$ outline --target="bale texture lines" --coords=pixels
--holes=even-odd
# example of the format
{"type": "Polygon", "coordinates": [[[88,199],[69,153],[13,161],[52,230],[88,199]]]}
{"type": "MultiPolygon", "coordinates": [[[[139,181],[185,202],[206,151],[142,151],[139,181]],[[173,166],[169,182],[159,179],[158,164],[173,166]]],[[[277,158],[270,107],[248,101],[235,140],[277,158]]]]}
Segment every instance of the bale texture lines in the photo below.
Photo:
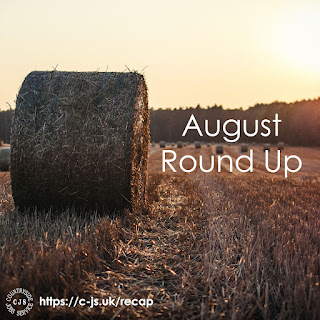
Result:
{"type": "Polygon", "coordinates": [[[35,71],[26,76],[18,95],[12,133],[11,171],[12,189],[15,205],[21,208],[37,207],[46,209],[50,207],[58,208],[72,206],[107,212],[128,208],[134,211],[144,207],[146,203],[147,165],[149,140],[149,117],[147,88],[143,76],[137,73],[95,72],[45,72],[35,71]]]}

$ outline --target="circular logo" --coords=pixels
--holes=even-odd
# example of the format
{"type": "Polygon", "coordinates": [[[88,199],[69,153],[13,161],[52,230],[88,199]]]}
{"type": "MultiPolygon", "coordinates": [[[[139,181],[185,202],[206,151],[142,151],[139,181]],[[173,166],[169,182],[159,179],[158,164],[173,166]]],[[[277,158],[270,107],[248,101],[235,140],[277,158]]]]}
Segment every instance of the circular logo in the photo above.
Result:
{"type": "Polygon", "coordinates": [[[27,290],[23,288],[16,288],[11,291],[8,294],[6,298],[6,306],[9,312],[14,315],[14,314],[18,316],[23,316],[27,314],[33,307],[33,298],[30,292],[27,290]]]}

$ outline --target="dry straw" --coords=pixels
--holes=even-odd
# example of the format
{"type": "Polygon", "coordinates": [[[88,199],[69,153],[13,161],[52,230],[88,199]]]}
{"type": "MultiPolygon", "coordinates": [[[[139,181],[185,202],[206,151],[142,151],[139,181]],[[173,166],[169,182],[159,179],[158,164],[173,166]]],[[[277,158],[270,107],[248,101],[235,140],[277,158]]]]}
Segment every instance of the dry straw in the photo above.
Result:
{"type": "Polygon", "coordinates": [[[3,147],[0,151],[0,171],[9,171],[10,161],[10,148],[8,147],[3,147]]]}
{"type": "Polygon", "coordinates": [[[217,145],[216,148],[216,154],[223,154],[223,145],[217,145]]]}
{"type": "Polygon", "coordinates": [[[149,117],[147,89],[143,76],[137,73],[93,72],[40,72],[36,71],[29,74],[24,81],[18,95],[12,134],[12,151],[11,166],[12,188],[15,204],[21,208],[36,207],[42,208],[75,206],[109,212],[115,209],[128,208],[134,210],[144,208],[146,200],[147,165],[149,138],[149,117]]]}

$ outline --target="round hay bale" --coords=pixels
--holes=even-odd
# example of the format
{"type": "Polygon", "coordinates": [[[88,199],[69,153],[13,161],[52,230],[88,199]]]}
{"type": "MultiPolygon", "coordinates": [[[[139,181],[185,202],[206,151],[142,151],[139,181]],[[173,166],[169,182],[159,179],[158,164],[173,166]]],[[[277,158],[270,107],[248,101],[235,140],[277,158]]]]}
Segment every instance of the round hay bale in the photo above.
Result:
{"type": "Polygon", "coordinates": [[[0,138],[0,147],[4,145],[4,141],[0,138]]]}
{"type": "Polygon", "coordinates": [[[267,143],[263,145],[263,150],[266,151],[266,150],[270,151],[271,146],[270,143],[267,143]]]}
{"type": "Polygon", "coordinates": [[[211,147],[211,144],[209,143],[207,143],[207,147],[211,147]]]}
{"type": "Polygon", "coordinates": [[[160,141],[159,144],[160,148],[165,148],[166,146],[166,142],[164,141],[160,141]]]}
{"type": "Polygon", "coordinates": [[[216,154],[223,154],[223,145],[216,145],[216,154]]]}
{"type": "Polygon", "coordinates": [[[198,148],[196,149],[201,148],[201,143],[197,141],[195,143],[195,148],[198,148]]]}
{"type": "Polygon", "coordinates": [[[283,142],[278,142],[278,150],[284,150],[285,146],[285,143],[283,142]]]}
{"type": "Polygon", "coordinates": [[[2,147],[0,151],[0,171],[9,171],[10,161],[10,157],[11,149],[8,147],[2,147]]]}
{"type": "Polygon", "coordinates": [[[147,90],[143,75],[136,73],[97,72],[42,72],[36,71],[29,74],[25,79],[18,94],[12,132],[12,148],[11,167],[12,189],[15,205],[21,208],[36,207],[46,209],[50,207],[63,208],[71,206],[104,212],[127,208],[133,211],[145,207],[146,201],[147,166],[149,139],[149,115],[147,90]]]}
{"type": "Polygon", "coordinates": [[[152,142],[151,146],[154,147],[156,146],[156,143],[154,142],[152,142]]]}
{"type": "Polygon", "coordinates": [[[174,147],[175,145],[175,143],[171,143],[171,146],[174,147]]]}
{"type": "Polygon", "coordinates": [[[241,152],[248,152],[248,144],[243,143],[242,145],[241,143],[241,152]]]}
{"type": "Polygon", "coordinates": [[[178,149],[179,148],[183,148],[183,142],[182,141],[178,141],[177,144],[178,149]]]}

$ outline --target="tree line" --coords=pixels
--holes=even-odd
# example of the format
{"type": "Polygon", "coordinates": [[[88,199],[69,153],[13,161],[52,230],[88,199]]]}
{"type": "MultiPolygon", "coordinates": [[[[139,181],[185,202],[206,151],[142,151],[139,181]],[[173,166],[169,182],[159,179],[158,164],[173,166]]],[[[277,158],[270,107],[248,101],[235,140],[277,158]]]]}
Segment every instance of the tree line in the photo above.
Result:
{"type": "MultiPolygon", "coordinates": [[[[312,100],[304,100],[291,103],[280,102],[276,101],[270,104],[258,104],[245,110],[241,109],[225,109],[221,106],[216,105],[204,108],[200,106],[175,109],[150,109],[150,121],[151,141],[158,142],[162,140],[169,142],[183,141],[224,142],[222,134],[212,139],[206,135],[200,138],[196,130],[189,131],[185,137],[181,137],[185,127],[191,115],[194,114],[201,129],[204,133],[204,120],[208,120],[216,123],[217,118],[221,120],[221,123],[231,118],[238,120],[247,120],[248,128],[248,132],[253,132],[254,128],[255,120],[269,119],[273,119],[276,112],[282,121],[279,127],[279,137],[273,135],[267,138],[257,135],[252,138],[242,135],[240,139],[241,142],[264,142],[275,143],[282,141],[290,145],[313,146],[320,146],[320,98],[312,100]]],[[[0,138],[6,143],[10,143],[10,131],[14,110],[0,111],[0,138]]],[[[230,133],[232,130],[232,123],[230,126],[230,133]]]]}
{"type": "MultiPolygon", "coordinates": [[[[203,137],[199,137],[197,130],[189,130],[186,136],[181,137],[191,115],[194,115],[203,133],[205,132],[204,125],[205,120],[212,122],[214,127],[212,131],[215,132],[216,120],[220,119],[222,123],[228,119],[247,120],[248,127],[248,132],[254,132],[256,119],[260,122],[264,119],[274,119],[276,112],[282,121],[279,126],[279,134],[277,138],[273,135],[267,138],[257,135],[254,137],[248,137],[242,134],[239,141],[243,142],[272,143],[276,143],[282,141],[290,145],[313,146],[320,146],[320,98],[312,100],[304,100],[291,103],[280,102],[276,101],[270,104],[258,104],[245,110],[241,109],[223,109],[223,107],[215,105],[211,107],[203,108],[201,106],[175,109],[151,109],[150,116],[150,120],[151,140],[157,142],[162,140],[168,142],[185,141],[192,142],[196,141],[209,142],[224,142],[222,133],[213,139],[204,134],[203,137]]],[[[230,123],[229,131],[235,130],[230,123]]]]}
{"type": "Polygon", "coordinates": [[[8,110],[6,111],[1,111],[0,114],[0,142],[3,141],[5,142],[3,143],[9,143],[10,141],[10,134],[12,121],[14,113],[14,110],[8,110]]]}

